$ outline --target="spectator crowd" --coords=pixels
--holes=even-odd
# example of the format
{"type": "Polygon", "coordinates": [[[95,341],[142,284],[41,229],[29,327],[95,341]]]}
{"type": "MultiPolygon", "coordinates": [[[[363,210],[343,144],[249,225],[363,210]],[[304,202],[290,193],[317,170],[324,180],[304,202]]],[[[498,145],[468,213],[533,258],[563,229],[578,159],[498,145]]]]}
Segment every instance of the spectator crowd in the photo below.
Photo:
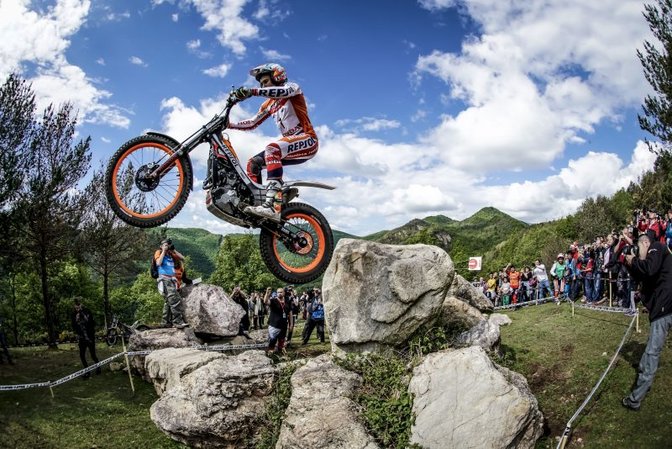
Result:
{"type": "Polygon", "coordinates": [[[612,305],[627,308],[632,308],[631,295],[635,287],[624,264],[625,255],[630,254],[637,249],[637,236],[642,233],[646,233],[653,239],[665,244],[672,250],[672,208],[664,216],[644,209],[634,211],[633,218],[630,224],[605,236],[597,236],[594,241],[583,244],[576,241],[571,244],[566,252],[558,254],[549,269],[539,258],[531,264],[518,268],[513,264],[509,264],[497,272],[490,273],[486,279],[482,278],[475,284],[483,288],[484,293],[497,306],[513,305],[552,297],[558,304],[561,298],[567,298],[572,301],[578,300],[589,305],[601,305],[608,301],[612,305]]]}

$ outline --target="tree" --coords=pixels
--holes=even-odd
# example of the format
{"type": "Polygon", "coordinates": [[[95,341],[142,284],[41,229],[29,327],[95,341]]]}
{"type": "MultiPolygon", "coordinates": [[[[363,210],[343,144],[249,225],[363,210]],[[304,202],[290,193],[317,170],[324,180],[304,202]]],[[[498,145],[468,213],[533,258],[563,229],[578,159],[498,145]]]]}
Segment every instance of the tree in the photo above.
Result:
{"type": "Polygon", "coordinates": [[[150,260],[151,250],[147,243],[146,233],[141,229],[130,226],[124,223],[115,215],[107,202],[104,184],[104,167],[100,167],[94,174],[85,192],[87,207],[84,213],[80,238],[83,250],[83,257],[87,264],[102,278],[103,286],[103,308],[106,322],[110,321],[111,317],[110,296],[110,282],[115,275],[119,277],[134,274],[137,270],[134,262],[144,259],[150,260]]]}
{"type": "Polygon", "coordinates": [[[49,286],[50,269],[56,262],[66,259],[73,251],[73,245],[84,208],[83,196],[76,189],[78,183],[87,172],[90,166],[90,136],[72,146],[76,123],[71,104],[66,104],[56,110],[50,105],[44,112],[41,122],[37,123],[26,145],[30,163],[25,170],[23,182],[19,190],[14,206],[16,216],[12,221],[13,227],[20,233],[19,240],[22,249],[33,262],[39,274],[44,315],[49,347],[56,347],[57,336],[55,322],[55,306],[58,300],[52,296],[49,286]]]}
{"type": "Polygon", "coordinates": [[[33,117],[35,108],[35,97],[29,85],[15,74],[11,74],[6,81],[0,88],[0,205],[3,211],[8,201],[13,200],[18,192],[23,178],[24,170],[27,159],[29,137],[34,129],[33,117]]]}
{"type": "Polygon", "coordinates": [[[216,268],[211,277],[210,282],[223,287],[228,293],[238,284],[244,291],[261,290],[278,283],[274,276],[269,272],[261,258],[258,246],[258,242],[252,234],[225,235],[219,250],[216,268]]]}
{"type": "Polygon", "coordinates": [[[647,141],[650,150],[656,154],[668,153],[672,139],[672,0],[657,0],[657,5],[645,5],[644,16],[653,34],[662,46],[658,49],[655,44],[648,41],[644,41],[644,51],[637,50],[637,55],[643,67],[645,77],[658,96],[647,95],[643,107],[644,116],[638,115],[640,127],[661,140],[662,148],[647,141]]]}

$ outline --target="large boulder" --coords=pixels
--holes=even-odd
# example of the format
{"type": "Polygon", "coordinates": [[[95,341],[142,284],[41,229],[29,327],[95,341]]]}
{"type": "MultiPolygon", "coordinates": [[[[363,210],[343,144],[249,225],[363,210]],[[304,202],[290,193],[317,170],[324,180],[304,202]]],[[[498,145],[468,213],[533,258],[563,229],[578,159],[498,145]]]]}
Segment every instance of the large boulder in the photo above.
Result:
{"type": "Polygon", "coordinates": [[[212,336],[227,337],[233,337],[238,334],[240,321],[245,313],[242,307],[229,298],[221,287],[202,283],[196,285],[184,287],[181,292],[185,320],[196,333],[207,334],[212,336]]]}
{"type": "Polygon", "coordinates": [[[323,292],[326,320],[331,329],[331,339],[333,351],[367,351],[403,345],[419,327],[437,318],[454,275],[453,263],[447,253],[438,247],[425,245],[387,245],[360,240],[341,239],[335,249],[332,261],[325,273],[323,283],[323,292]]]}
{"type": "Polygon", "coordinates": [[[358,374],[347,371],[334,364],[329,355],[323,355],[309,361],[306,365],[296,370],[291,379],[292,393],[290,403],[286,411],[276,449],[375,449],[379,447],[357,418],[358,414],[358,406],[352,399],[356,388],[361,385],[362,379],[358,374]]]}
{"type": "MultiPolygon", "coordinates": [[[[181,361],[172,362],[167,356],[153,373],[165,373],[157,379],[160,384],[167,384],[166,378],[171,378],[170,385],[150,408],[150,416],[158,428],[175,440],[196,448],[253,448],[274,386],[277,370],[262,351],[248,351],[234,357],[215,357],[199,362],[195,358],[188,361],[192,366],[202,364],[191,372],[181,361]]],[[[187,350],[183,350],[182,357],[188,357],[187,350]]],[[[203,358],[212,357],[207,353],[202,353],[203,358]]]]}
{"type": "Polygon", "coordinates": [[[448,294],[443,303],[441,313],[441,323],[447,328],[459,330],[465,330],[471,328],[488,319],[480,311],[467,302],[448,294]]]}
{"type": "Polygon", "coordinates": [[[408,391],[414,395],[413,410],[416,416],[412,430],[411,441],[427,449],[441,449],[449,447],[498,448],[520,449],[533,448],[543,432],[543,417],[524,377],[492,362],[483,349],[477,346],[429,354],[414,370],[408,391]]]}

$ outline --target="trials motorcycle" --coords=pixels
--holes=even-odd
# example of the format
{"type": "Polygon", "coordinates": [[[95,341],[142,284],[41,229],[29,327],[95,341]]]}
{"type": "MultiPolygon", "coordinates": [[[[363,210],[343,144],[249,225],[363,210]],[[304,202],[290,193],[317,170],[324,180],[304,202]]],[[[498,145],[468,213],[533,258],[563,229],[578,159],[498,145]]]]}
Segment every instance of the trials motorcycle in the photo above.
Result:
{"type": "Polygon", "coordinates": [[[279,221],[260,217],[244,212],[245,207],[263,204],[266,194],[265,187],[252,181],[242,166],[228,136],[223,132],[228,128],[230,109],[240,101],[231,93],[228,98],[224,109],[201,128],[181,143],[166,134],[150,132],[132,139],[121,146],[111,158],[106,171],[105,185],[108,202],[117,216],[130,225],[143,228],[156,227],[174,218],[183,207],[193,187],[193,169],[189,154],[201,143],[208,143],[210,148],[207,173],[206,202],[207,210],[220,219],[245,228],[260,229],[259,242],[261,256],[269,270],[279,279],[292,284],[307,283],[317,278],[325,271],[332,257],[334,243],[332,231],[325,217],[315,208],[305,203],[293,201],[299,194],[299,187],[312,187],[333,190],[333,186],[311,181],[286,181],[281,189],[283,202],[279,221]]]}

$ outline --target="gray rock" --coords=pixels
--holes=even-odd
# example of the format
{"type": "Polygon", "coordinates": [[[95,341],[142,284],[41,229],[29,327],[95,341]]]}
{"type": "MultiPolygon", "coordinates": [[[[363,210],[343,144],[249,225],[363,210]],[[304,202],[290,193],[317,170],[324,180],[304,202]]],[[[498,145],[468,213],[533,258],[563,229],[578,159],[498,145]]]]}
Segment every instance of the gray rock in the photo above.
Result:
{"type": "MultiPolygon", "coordinates": [[[[196,337],[192,329],[188,328],[181,329],[171,328],[165,328],[163,329],[153,329],[137,332],[130,336],[128,348],[129,351],[138,351],[157,350],[167,348],[187,348],[203,344],[202,341],[196,337]]],[[[146,376],[145,369],[145,356],[132,356],[130,361],[132,368],[144,377],[146,376]]]]}
{"type": "Polygon", "coordinates": [[[504,325],[508,325],[512,323],[512,321],[508,315],[498,313],[494,313],[489,316],[488,320],[492,323],[496,324],[500,326],[504,325]]]}
{"type": "MultiPolygon", "coordinates": [[[[175,440],[193,447],[204,448],[253,448],[259,433],[259,429],[276,379],[276,369],[262,351],[248,351],[234,357],[212,358],[199,367],[178,377],[156,402],[150,407],[150,416],[158,428],[175,440]]],[[[166,373],[179,371],[179,367],[164,366],[156,371],[166,373]]],[[[171,363],[167,358],[164,363],[171,363]]],[[[206,352],[202,357],[208,357],[206,352]]]]}
{"type": "Polygon", "coordinates": [[[477,309],[482,312],[490,312],[494,310],[494,305],[484,294],[481,289],[475,287],[469,282],[459,275],[455,275],[451,287],[450,285],[449,295],[456,297],[466,302],[477,309]]]}
{"type": "Polygon", "coordinates": [[[465,302],[453,296],[448,295],[443,303],[441,315],[441,320],[444,325],[449,328],[465,329],[469,329],[481,322],[485,321],[487,319],[479,310],[465,302]]]}
{"type": "Polygon", "coordinates": [[[415,368],[408,390],[414,395],[413,410],[417,418],[412,428],[411,442],[416,443],[427,449],[460,448],[486,449],[515,448],[520,449],[533,448],[543,432],[543,417],[524,377],[494,364],[481,347],[473,346],[467,348],[430,354],[415,368]]]}
{"type": "Polygon", "coordinates": [[[291,379],[292,393],[290,403],[286,411],[276,449],[375,449],[379,447],[358,419],[358,405],[351,399],[356,389],[363,382],[359,375],[345,370],[334,364],[328,354],[308,361],[306,365],[296,370],[291,379]]]}
{"type": "Polygon", "coordinates": [[[487,320],[478,323],[470,329],[459,335],[456,343],[460,346],[479,346],[487,351],[498,351],[501,340],[499,325],[494,322],[487,320]]]}
{"type": "Polygon", "coordinates": [[[454,269],[450,257],[438,247],[426,245],[386,245],[361,240],[341,239],[336,247],[332,261],[324,275],[323,288],[326,322],[331,330],[331,340],[334,351],[364,351],[401,345],[422,325],[437,319],[447,291],[453,279],[454,269]]]}
{"type": "Polygon", "coordinates": [[[227,358],[226,356],[217,352],[208,352],[201,350],[182,348],[169,348],[155,351],[149,354],[145,359],[145,367],[146,375],[153,383],[158,395],[161,396],[165,391],[180,384],[182,377],[207,364],[214,360],[227,358]]]}
{"type": "Polygon", "coordinates": [[[202,283],[197,285],[184,287],[182,291],[185,320],[196,333],[201,333],[224,337],[233,337],[238,334],[240,321],[245,313],[242,307],[231,300],[221,287],[202,283]]]}

